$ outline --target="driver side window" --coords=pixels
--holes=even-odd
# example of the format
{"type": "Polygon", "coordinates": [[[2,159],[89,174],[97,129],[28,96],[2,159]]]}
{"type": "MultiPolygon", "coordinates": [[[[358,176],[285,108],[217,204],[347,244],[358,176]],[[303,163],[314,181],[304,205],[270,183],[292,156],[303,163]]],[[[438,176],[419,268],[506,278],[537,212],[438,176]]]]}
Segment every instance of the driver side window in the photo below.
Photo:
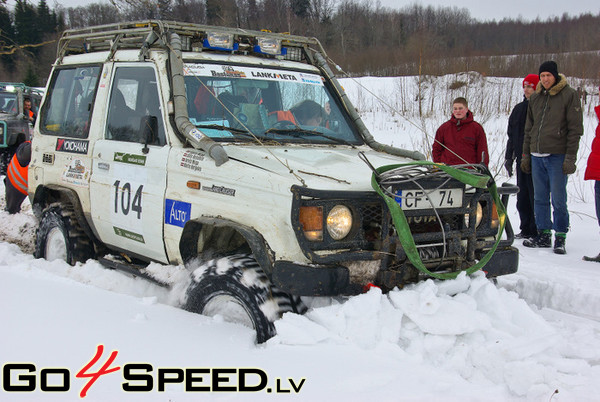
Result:
{"type": "Polygon", "coordinates": [[[106,139],[129,142],[146,143],[153,145],[166,145],[166,139],[161,106],[158,91],[156,76],[153,67],[117,67],[111,91],[108,112],[108,121],[106,133],[106,139]]]}

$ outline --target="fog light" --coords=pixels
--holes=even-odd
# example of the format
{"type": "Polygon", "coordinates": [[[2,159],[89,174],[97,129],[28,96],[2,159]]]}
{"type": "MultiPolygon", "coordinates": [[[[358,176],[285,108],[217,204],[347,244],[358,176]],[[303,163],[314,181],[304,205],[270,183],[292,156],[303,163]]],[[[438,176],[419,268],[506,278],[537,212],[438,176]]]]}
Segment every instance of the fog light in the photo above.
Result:
{"type": "Polygon", "coordinates": [[[499,218],[497,208],[495,202],[492,207],[491,227],[495,229],[497,229],[499,226],[499,218]]]}
{"type": "MultiPolygon", "coordinates": [[[[482,207],[480,203],[477,203],[477,206],[475,216],[476,221],[475,222],[475,227],[478,227],[482,220],[483,216],[483,211],[482,207]]],[[[470,214],[465,214],[465,223],[466,227],[470,227],[470,214]]]]}
{"type": "Polygon", "coordinates": [[[335,240],[340,240],[346,237],[350,231],[352,227],[352,215],[350,209],[342,205],[337,205],[332,208],[327,217],[327,230],[330,236],[335,240]]]}

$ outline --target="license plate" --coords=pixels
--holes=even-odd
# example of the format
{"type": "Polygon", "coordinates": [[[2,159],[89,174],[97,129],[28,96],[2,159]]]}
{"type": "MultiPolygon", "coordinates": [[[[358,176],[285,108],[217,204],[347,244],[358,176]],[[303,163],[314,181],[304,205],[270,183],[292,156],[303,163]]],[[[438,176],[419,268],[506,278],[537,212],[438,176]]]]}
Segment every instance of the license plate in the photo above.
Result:
{"type": "Polygon", "coordinates": [[[450,189],[444,189],[428,190],[424,191],[419,189],[409,190],[397,190],[395,199],[403,210],[410,210],[438,208],[460,208],[463,204],[463,189],[457,188],[452,188],[450,189]]]}

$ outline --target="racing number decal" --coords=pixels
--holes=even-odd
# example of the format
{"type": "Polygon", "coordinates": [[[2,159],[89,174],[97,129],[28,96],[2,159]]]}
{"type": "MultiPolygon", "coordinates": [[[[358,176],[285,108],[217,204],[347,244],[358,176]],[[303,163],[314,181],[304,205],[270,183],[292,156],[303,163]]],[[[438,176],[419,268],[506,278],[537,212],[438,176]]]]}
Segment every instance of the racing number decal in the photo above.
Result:
{"type": "Polygon", "coordinates": [[[137,219],[141,219],[142,207],[142,193],[143,185],[140,185],[135,192],[132,201],[131,194],[131,183],[126,183],[120,188],[120,180],[116,180],[114,183],[115,190],[114,211],[115,213],[119,213],[119,204],[124,215],[129,215],[130,210],[137,213],[137,219]],[[119,202],[119,191],[120,193],[120,203],[119,202]]]}

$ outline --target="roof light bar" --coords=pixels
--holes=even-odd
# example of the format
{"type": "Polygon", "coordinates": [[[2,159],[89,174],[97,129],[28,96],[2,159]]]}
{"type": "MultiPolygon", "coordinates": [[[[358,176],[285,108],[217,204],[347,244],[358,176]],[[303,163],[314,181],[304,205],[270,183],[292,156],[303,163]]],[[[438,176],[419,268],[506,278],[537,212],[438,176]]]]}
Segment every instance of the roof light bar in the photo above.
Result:
{"type": "Polygon", "coordinates": [[[263,54],[274,55],[286,55],[286,49],[281,47],[281,40],[273,38],[257,37],[258,44],[254,47],[254,52],[263,54]]]}
{"type": "Polygon", "coordinates": [[[238,50],[239,44],[234,42],[233,34],[218,33],[212,32],[208,32],[206,37],[203,42],[204,47],[209,49],[227,51],[233,51],[238,50]]]}

